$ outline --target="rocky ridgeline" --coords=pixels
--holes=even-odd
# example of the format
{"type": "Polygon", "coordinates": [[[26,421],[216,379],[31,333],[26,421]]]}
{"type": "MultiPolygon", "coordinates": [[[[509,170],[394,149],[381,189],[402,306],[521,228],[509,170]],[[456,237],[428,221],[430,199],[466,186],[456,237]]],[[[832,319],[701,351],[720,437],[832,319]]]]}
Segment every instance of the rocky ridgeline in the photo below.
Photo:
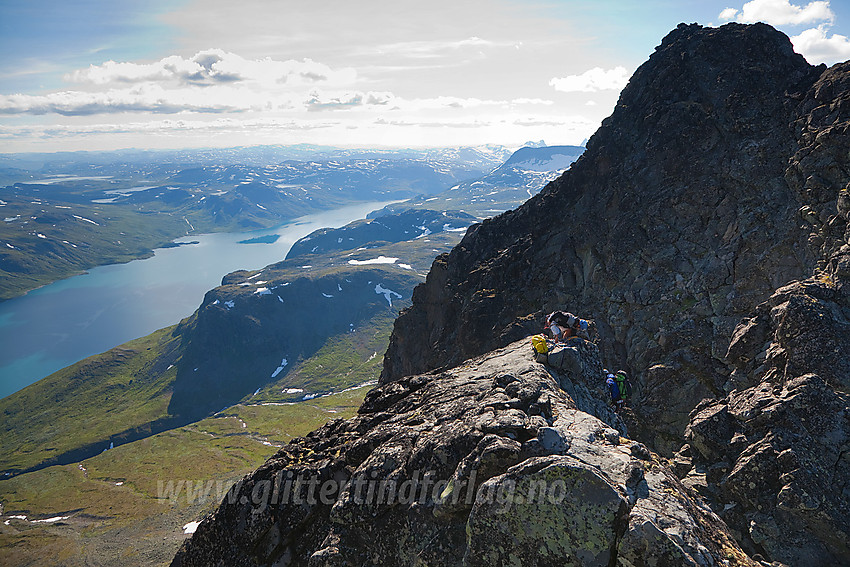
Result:
{"type": "Polygon", "coordinates": [[[354,419],[333,421],[304,438],[293,441],[233,489],[233,493],[181,548],[172,565],[308,565],[313,567],[347,565],[616,565],[752,565],[720,520],[705,504],[690,495],[670,469],[642,444],[621,437],[622,423],[603,403],[597,417],[591,414],[605,394],[598,377],[602,369],[597,347],[587,342],[581,348],[576,372],[559,372],[535,362],[528,342],[524,340],[446,371],[406,377],[372,390],[354,419]]]}
{"type": "Polygon", "coordinates": [[[613,113],[588,142],[586,152],[566,173],[523,206],[470,229],[461,244],[434,264],[426,284],[415,291],[413,307],[398,319],[385,362],[382,381],[449,365],[501,346],[540,328],[543,314],[560,307],[597,320],[605,363],[630,369],[640,380],[646,428],[640,435],[665,455],[678,449],[689,412],[704,398],[722,395],[728,371],[724,358],[735,324],[779,286],[809,273],[816,262],[799,227],[797,196],[784,179],[788,158],[797,148],[792,123],[799,101],[821,71],[794,53],[786,36],[765,25],[731,25],[716,29],[684,25],[670,33],[624,89],[613,113]]]}
{"type": "Polygon", "coordinates": [[[333,423],[288,446],[244,482],[182,549],[174,564],[384,565],[407,564],[731,565],[758,562],[776,565],[850,565],[850,285],[850,135],[850,66],[812,67],[793,51],[787,37],[765,25],[728,25],[715,29],[683,25],[671,32],[625,88],[615,109],[568,172],[518,209],[472,227],[459,245],[435,261],[425,283],[414,290],[413,305],[396,320],[379,387],[369,395],[357,419],[333,423]],[[405,481],[429,470],[445,484],[419,502],[358,501],[355,482],[323,504],[252,505],[276,476],[306,472],[338,483],[357,478],[405,481]],[[601,357],[586,352],[584,370],[567,377],[534,363],[516,342],[541,327],[543,312],[562,307],[596,320],[601,357]],[[605,399],[599,373],[601,365],[631,369],[639,393],[627,428],[595,401],[605,399]],[[557,502],[501,497],[512,505],[500,512],[498,494],[519,495],[538,479],[571,495],[557,502]]]}

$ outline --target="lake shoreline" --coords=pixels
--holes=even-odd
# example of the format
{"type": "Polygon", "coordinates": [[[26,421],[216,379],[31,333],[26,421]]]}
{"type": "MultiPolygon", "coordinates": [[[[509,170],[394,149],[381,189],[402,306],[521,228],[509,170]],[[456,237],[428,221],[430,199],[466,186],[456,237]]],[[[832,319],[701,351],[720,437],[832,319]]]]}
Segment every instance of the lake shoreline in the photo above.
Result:
{"type": "Polygon", "coordinates": [[[241,232],[219,232],[185,235],[172,240],[175,246],[155,248],[144,258],[92,267],[72,277],[64,278],[29,291],[23,295],[0,303],[0,342],[6,347],[0,354],[0,398],[5,397],[69,365],[161,328],[174,324],[194,312],[208,290],[216,287],[227,273],[243,269],[258,269],[282,260],[295,241],[320,228],[345,225],[396,200],[361,202],[291,219],[274,227],[241,232]],[[266,236],[271,233],[279,233],[274,243],[240,244],[236,242],[266,236]],[[188,238],[199,243],[190,246],[184,245],[188,238]]]}
{"type": "MultiPolygon", "coordinates": [[[[87,274],[92,269],[108,266],[125,264],[139,260],[143,260],[153,257],[157,250],[170,249],[192,244],[195,242],[178,242],[179,240],[192,236],[207,236],[215,234],[248,234],[276,229],[294,223],[303,218],[339,209],[337,208],[316,211],[307,215],[282,218],[277,224],[267,227],[262,227],[240,232],[232,230],[232,227],[224,227],[220,230],[198,232],[191,230],[180,235],[174,236],[169,240],[155,243],[155,245],[136,253],[128,252],[125,259],[114,259],[102,262],[89,263],[77,270],[65,271],[67,275],[55,274],[38,274],[37,279],[45,281],[30,288],[26,288],[21,292],[8,295],[0,295],[0,305],[8,301],[23,297],[33,292],[61,281],[87,274]]],[[[374,201],[355,201],[344,204],[342,208],[376,202],[374,201]]],[[[404,201],[395,200],[388,203],[395,203],[404,201]]]]}

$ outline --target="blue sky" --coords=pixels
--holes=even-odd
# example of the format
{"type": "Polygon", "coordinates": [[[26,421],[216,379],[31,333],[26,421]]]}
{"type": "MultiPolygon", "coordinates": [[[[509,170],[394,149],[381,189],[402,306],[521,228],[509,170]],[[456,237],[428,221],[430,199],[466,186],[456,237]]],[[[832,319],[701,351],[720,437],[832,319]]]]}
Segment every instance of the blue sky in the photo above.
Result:
{"type": "Polygon", "coordinates": [[[765,21],[785,32],[810,63],[850,60],[850,11],[845,2],[776,0],[727,1],[612,1],[406,0],[383,0],[306,2],[286,0],[80,1],[4,0],[0,2],[0,148],[1,152],[197,147],[267,144],[317,143],[354,146],[426,146],[493,143],[512,145],[543,139],[550,144],[576,144],[587,138],[611,111],[625,80],[679,22],[719,25],[731,21],[765,21]]]}

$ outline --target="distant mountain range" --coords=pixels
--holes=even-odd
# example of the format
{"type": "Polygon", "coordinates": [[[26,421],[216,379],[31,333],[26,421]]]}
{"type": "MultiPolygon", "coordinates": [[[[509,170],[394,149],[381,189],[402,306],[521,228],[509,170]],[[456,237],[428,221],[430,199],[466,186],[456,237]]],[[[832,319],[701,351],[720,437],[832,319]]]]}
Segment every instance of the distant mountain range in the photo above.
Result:
{"type": "Polygon", "coordinates": [[[239,231],[271,227],[303,215],[362,201],[387,201],[437,193],[456,183],[482,175],[502,163],[511,151],[499,146],[429,150],[351,150],[302,146],[247,148],[209,151],[84,153],[0,156],[0,164],[6,164],[0,176],[13,182],[0,190],[0,301],[98,265],[127,261],[150,255],[152,250],[188,233],[239,231]]]}
{"type": "Polygon", "coordinates": [[[397,204],[387,206],[384,211],[397,211],[409,207],[443,210],[457,209],[473,215],[482,220],[518,206],[537,193],[549,182],[555,179],[572,165],[584,152],[584,146],[544,146],[542,147],[524,147],[516,151],[502,164],[480,177],[463,181],[446,190],[428,197],[422,196],[397,204]]]}

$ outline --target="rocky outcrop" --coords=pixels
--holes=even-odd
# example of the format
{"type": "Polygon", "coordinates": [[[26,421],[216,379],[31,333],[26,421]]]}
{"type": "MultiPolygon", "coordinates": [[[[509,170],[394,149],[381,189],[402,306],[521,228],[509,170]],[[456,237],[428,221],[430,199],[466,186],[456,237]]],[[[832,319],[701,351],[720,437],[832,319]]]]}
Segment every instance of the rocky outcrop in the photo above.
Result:
{"type": "Polygon", "coordinates": [[[737,387],[727,397],[702,404],[692,415],[686,434],[689,444],[686,448],[694,468],[683,467],[686,483],[692,479],[730,525],[736,527],[738,540],[750,551],[787,565],[847,565],[850,550],[850,374],[850,288],[845,279],[831,271],[817,278],[783,287],[738,326],[729,349],[729,359],[736,365],[731,379],[737,387]]]}
{"type": "Polygon", "coordinates": [[[723,359],[736,323],[780,285],[809,274],[816,260],[807,246],[807,236],[797,228],[799,201],[784,179],[788,158],[796,150],[795,109],[821,71],[793,52],[787,37],[766,25],[727,25],[717,29],[682,25],[668,35],[647,62],[635,72],[613,112],[587,144],[587,151],[565,174],[519,208],[472,227],[458,247],[435,262],[425,284],[414,291],[413,306],[398,318],[385,360],[382,382],[457,363],[539,329],[543,314],[560,307],[597,320],[605,364],[631,369],[640,387],[644,428],[639,435],[667,455],[678,448],[689,413],[701,399],[721,395],[728,371],[723,359]]]}
{"type": "Polygon", "coordinates": [[[850,376],[850,244],[847,158],[850,148],[850,64],[834,66],[819,79],[801,105],[800,134],[801,146],[790,162],[786,178],[805,204],[801,210],[811,244],[820,257],[815,277],[780,288],[736,327],[727,355],[734,368],[729,383],[734,388],[728,396],[700,405],[691,417],[687,433],[689,458],[696,465],[685,474],[695,481],[725,519],[738,530],[738,538],[748,550],[788,565],[850,565],[850,376]]]}
{"type": "Polygon", "coordinates": [[[182,547],[172,565],[311,565],[567,565],[754,565],[731,538],[722,521],[687,490],[666,466],[642,444],[621,437],[622,424],[610,409],[602,407],[598,417],[587,413],[584,401],[604,399],[598,350],[589,344],[581,351],[582,367],[594,372],[560,373],[535,362],[527,341],[522,341],[447,371],[407,377],[371,390],[355,419],[334,421],[289,445],[235,487],[231,495],[182,547]]]}

